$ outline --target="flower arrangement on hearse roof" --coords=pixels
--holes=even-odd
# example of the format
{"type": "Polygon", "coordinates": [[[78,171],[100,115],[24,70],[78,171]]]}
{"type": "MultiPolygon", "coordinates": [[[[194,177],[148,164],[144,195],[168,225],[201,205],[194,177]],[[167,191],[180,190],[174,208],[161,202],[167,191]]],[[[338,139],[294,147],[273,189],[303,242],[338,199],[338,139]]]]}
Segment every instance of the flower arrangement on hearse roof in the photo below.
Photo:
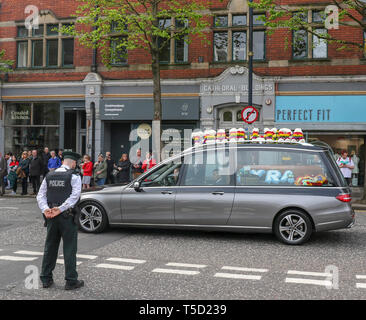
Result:
{"type": "MultiPolygon", "coordinates": [[[[243,128],[231,128],[227,134],[226,130],[222,129],[217,130],[209,129],[202,131],[196,131],[192,133],[192,137],[195,147],[207,144],[244,143],[289,143],[293,144],[298,143],[302,144],[306,142],[301,128],[297,128],[293,131],[287,128],[282,128],[278,130],[275,128],[264,128],[263,133],[262,134],[258,128],[253,128],[248,136],[243,128]]],[[[289,169],[282,173],[278,170],[256,170],[249,167],[251,166],[245,166],[238,171],[238,180],[249,176],[264,180],[264,184],[288,184],[300,186],[321,186],[328,183],[327,178],[321,174],[315,175],[308,175],[295,177],[293,172],[289,169]]]]}

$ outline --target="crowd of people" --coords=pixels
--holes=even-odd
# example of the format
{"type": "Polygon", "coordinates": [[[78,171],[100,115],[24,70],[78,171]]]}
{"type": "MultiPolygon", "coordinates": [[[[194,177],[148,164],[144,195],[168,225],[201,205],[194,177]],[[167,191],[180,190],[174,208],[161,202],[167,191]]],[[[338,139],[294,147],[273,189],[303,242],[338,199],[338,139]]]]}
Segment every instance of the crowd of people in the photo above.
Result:
{"type": "MultiPolygon", "coordinates": [[[[19,184],[21,184],[22,190],[21,195],[28,195],[28,184],[32,186],[33,195],[37,194],[41,184],[41,180],[45,177],[47,173],[61,167],[63,159],[63,149],[49,151],[49,147],[45,147],[41,155],[38,150],[24,151],[18,157],[10,152],[7,153],[3,156],[0,152],[0,196],[4,194],[6,189],[12,190],[10,194],[16,194],[19,184]]],[[[89,155],[84,155],[82,161],[78,166],[79,171],[82,176],[82,185],[83,189],[87,189],[94,185],[103,186],[101,185],[118,183],[127,184],[144,172],[156,165],[156,161],[153,157],[151,152],[147,152],[144,159],[142,158],[140,149],[138,149],[134,158],[130,160],[128,154],[123,153],[118,161],[113,160],[111,152],[106,152],[105,156],[101,153],[93,164],[89,155]]]]}

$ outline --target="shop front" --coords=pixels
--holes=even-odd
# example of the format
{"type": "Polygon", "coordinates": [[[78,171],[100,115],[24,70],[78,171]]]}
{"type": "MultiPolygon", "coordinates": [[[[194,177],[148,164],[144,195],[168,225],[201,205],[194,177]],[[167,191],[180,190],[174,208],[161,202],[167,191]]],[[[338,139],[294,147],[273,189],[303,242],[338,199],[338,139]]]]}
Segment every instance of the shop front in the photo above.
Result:
{"type": "MultiPolygon", "coordinates": [[[[123,153],[129,154],[135,149],[140,147],[145,150],[152,150],[152,131],[153,109],[153,99],[102,99],[100,106],[100,118],[102,121],[102,152],[111,151],[114,159],[117,161],[123,153]]],[[[167,157],[174,152],[183,150],[188,143],[191,143],[191,132],[199,126],[199,97],[189,97],[185,98],[162,98],[162,124],[161,128],[163,133],[161,146],[166,153],[162,157],[167,157]]]]}
{"type": "Polygon", "coordinates": [[[298,92],[287,95],[280,93],[276,98],[275,118],[277,127],[301,128],[309,142],[316,140],[326,142],[332,149],[337,160],[342,150],[346,150],[353,161],[355,165],[352,176],[352,187],[363,189],[365,176],[365,150],[366,128],[366,94],[357,94],[363,92],[349,92],[353,94],[330,92],[311,92],[306,91],[302,93],[298,92]]]}

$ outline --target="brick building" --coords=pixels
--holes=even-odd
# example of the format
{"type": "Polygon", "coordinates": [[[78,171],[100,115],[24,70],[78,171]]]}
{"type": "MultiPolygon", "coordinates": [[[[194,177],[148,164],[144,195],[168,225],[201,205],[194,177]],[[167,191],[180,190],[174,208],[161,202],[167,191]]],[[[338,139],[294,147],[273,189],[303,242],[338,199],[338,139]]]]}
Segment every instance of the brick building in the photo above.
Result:
{"type": "MultiPolygon", "coordinates": [[[[77,40],[54,32],[53,27],[74,22],[72,16],[79,2],[70,0],[50,1],[33,0],[31,4],[39,8],[39,29],[29,30],[25,28],[26,13],[25,9],[29,2],[24,0],[11,1],[1,0],[0,17],[0,48],[6,50],[7,57],[15,61],[14,70],[8,74],[3,74],[0,89],[0,151],[12,150],[18,153],[23,149],[44,147],[70,149],[83,153],[91,153],[91,103],[96,105],[95,153],[111,150],[116,158],[129,150],[133,142],[128,140],[131,129],[150,126],[153,115],[151,68],[149,57],[141,49],[128,53],[128,59],[115,60],[111,71],[98,62],[97,72],[92,72],[92,50],[79,45],[77,40]]],[[[258,108],[260,116],[254,127],[302,127],[308,137],[319,138],[327,142],[337,151],[344,148],[354,152],[359,160],[359,174],[353,184],[362,185],[365,170],[366,100],[366,59],[360,50],[339,51],[336,46],[320,41],[307,32],[303,33],[300,49],[285,44],[285,30],[279,30],[270,36],[266,35],[263,23],[256,18],[263,13],[255,11],[254,22],[254,81],[253,104],[258,108]]],[[[201,40],[195,39],[189,45],[183,41],[173,41],[162,58],[163,128],[190,129],[198,127],[219,129],[242,126],[239,113],[248,102],[247,58],[248,54],[248,6],[245,0],[214,0],[211,6],[211,27],[208,31],[211,43],[202,44],[201,40]]],[[[280,2],[292,5],[306,4],[309,9],[307,18],[315,28],[322,29],[319,12],[325,8],[327,1],[321,2],[313,0],[290,0],[280,2]]],[[[364,35],[360,29],[342,27],[338,30],[328,30],[345,39],[352,39],[360,43],[364,42],[364,35]]]]}

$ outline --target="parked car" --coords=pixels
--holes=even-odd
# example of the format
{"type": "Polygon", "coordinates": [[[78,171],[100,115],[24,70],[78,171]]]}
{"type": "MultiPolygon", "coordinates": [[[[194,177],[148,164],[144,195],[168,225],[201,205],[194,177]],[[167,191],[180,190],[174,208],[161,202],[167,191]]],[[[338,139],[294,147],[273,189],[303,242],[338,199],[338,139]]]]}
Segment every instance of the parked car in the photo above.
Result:
{"type": "Polygon", "coordinates": [[[254,143],[227,143],[194,147],[173,158],[165,160],[126,186],[119,185],[107,186],[91,191],[82,193],[80,205],[81,213],[79,219],[80,228],[84,231],[98,233],[103,231],[108,226],[137,226],[167,228],[199,229],[221,231],[268,233],[274,233],[279,240],[287,244],[301,244],[309,240],[313,232],[349,228],[355,223],[355,215],[350,204],[351,199],[350,190],[345,181],[328,148],[304,143],[289,144],[271,143],[260,144],[254,143]]]}

